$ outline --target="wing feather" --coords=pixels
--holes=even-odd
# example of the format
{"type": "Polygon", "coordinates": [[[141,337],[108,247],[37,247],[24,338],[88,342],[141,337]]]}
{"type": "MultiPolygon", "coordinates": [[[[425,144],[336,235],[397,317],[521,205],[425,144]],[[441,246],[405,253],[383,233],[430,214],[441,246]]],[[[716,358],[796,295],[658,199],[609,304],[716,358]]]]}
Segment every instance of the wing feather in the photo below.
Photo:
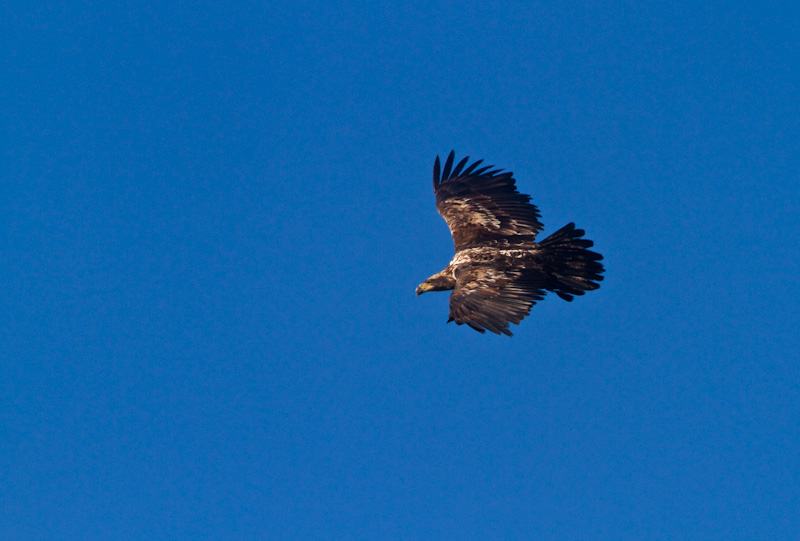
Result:
{"type": "Polygon", "coordinates": [[[469,159],[468,155],[458,163],[452,172],[450,176],[453,177],[458,177],[461,173],[462,170],[469,159]]]}
{"type": "Polygon", "coordinates": [[[530,197],[517,191],[512,173],[486,166],[477,169],[482,159],[466,167],[470,157],[463,158],[453,169],[455,154],[451,150],[442,171],[438,155],[434,164],[434,187],[437,209],[447,223],[453,237],[456,250],[486,245],[510,245],[533,241],[536,235],[542,228],[539,211],[530,201],[530,197]]]}
{"type": "Polygon", "coordinates": [[[449,178],[451,175],[451,169],[454,159],[454,151],[451,151],[451,152],[447,159],[445,163],[443,174],[443,178],[449,178]]]}
{"type": "MultiPolygon", "coordinates": [[[[482,160],[477,160],[461,173],[463,177],[464,176],[467,176],[473,173],[473,171],[484,161],[482,160]]],[[[489,168],[485,168],[480,171],[482,171],[489,168]]],[[[467,159],[469,158],[464,158],[467,159]]],[[[475,173],[478,174],[480,173],[475,173]]]]}
{"type": "Polygon", "coordinates": [[[454,321],[458,324],[465,324],[482,333],[488,330],[493,333],[511,335],[509,323],[519,324],[529,313],[531,306],[544,297],[547,278],[545,274],[534,269],[499,268],[495,265],[485,264],[468,264],[456,268],[456,286],[450,298],[450,317],[448,321],[454,321]]]}

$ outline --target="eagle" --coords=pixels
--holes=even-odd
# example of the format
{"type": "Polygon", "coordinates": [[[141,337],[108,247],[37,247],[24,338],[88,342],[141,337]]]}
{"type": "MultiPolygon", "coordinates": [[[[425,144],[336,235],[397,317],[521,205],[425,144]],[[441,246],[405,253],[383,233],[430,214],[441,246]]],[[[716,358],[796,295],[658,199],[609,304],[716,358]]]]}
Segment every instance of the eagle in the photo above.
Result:
{"type": "Polygon", "coordinates": [[[459,325],[466,324],[480,333],[491,332],[510,336],[509,323],[519,324],[529,314],[531,306],[543,299],[548,290],[567,301],[590,290],[597,289],[603,277],[602,255],[590,250],[594,243],[583,237],[585,233],[571,222],[538,243],[535,236],[543,229],[538,208],[529,202],[531,197],[517,191],[513,174],[490,166],[479,167],[484,161],[479,160],[467,166],[470,157],[465,157],[453,167],[455,155],[451,150],[442,171],[438,155],[433,167],[433,184],[437,210],[449,227],[455,247],[455,255],[445,269],[428,278],[416,288],[417,295],[430,291],[451,291],[448,322],[454,321],[459,325]]]}

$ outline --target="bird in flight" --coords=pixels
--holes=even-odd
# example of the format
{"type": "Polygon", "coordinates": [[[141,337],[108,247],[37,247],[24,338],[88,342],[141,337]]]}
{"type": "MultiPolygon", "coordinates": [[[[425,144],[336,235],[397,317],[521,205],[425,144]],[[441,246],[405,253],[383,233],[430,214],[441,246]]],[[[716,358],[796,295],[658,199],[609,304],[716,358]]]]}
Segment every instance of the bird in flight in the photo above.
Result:
{"type": "Polygon", "coordinates": [[[480,333],[487,331],[512,336],[508,323],[518,324],[529,314],[531,306],[543,298],[549,290],[568,302],[589,290],[597,289],[603,277],[602,255],[590,250],[594,242],[583,237],[585,232],[571,222],[540,242],[534,239],[543,228],[537,207],[529,202],[530,197],[517,191],[512,173],[488,166],[480,167],[482,159],[467,166],[468,156],[453,166],[455,154],[451,151],[442,171],[438,155],[434,163],[433,183],[437,209],[448,225],[455,245],[455,255],[446,268],[430,277],[416,288],[417,295],[430,291],[451,291],[449,321],[454,321],[459,325],[466,324],[480,333]]]}

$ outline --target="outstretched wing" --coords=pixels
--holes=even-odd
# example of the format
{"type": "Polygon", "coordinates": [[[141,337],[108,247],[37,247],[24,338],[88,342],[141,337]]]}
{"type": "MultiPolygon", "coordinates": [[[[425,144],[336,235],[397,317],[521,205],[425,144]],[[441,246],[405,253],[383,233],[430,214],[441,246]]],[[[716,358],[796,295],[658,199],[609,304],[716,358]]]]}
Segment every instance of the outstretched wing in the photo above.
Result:
{"type": "Polygon", "coordinates": [[[539,211],[530,201],[530,197],[517,191],[512,173],[486,166],[478,169],[483,160],[478,160],[465,168],[469,158],[464,158],[453,168],[455,152],[451,151],[440,174],[440,163],[438,155],[434,163],[433,180],[437,209],[448,225],[457,251],[470,247],[494,245],[511,245],[531,241],[542,228],[539,211]]]}
{"type": "Polygon", "coordinates": [[[457,268],[455,275],[456,279],[456,286],[450,298],[450,316],[448,321],[455,321],[458,325],[465,324],[483,334],[487,330],[499,334],[513,335],[509,329],[509,323],[519,324],[521,320],[529,314],[530,307],[545,296],[544,288],[547,278],[545,274],[534,269],[501,269],[489,264],[468,264],[457,268]]]}

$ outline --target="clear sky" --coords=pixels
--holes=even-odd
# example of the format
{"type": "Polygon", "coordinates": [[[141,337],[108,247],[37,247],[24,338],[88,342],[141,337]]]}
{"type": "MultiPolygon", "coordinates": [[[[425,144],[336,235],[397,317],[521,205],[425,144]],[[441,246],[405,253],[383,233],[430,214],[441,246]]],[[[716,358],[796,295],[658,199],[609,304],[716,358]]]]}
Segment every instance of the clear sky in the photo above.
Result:
{"type": "Polygon", "coordinates": [[[800,539],[800,304],[797,291],[800,227],[800,19],[794,2],[194,2],[10,1],[0,7],[0,138],[0,537],[7,539],[303,538],[312,539],[800,539]],[[546,235],[572,220],[594,240],[608,270],[601,288],[569,304],[550,294],[507,339],[448,324],[448,293],[413,294],[416,285],[445,266],[454,253],[449,231],[435,210],[431,182],[432,161],[452,150],[515,172],[518,185],[541,208],[546,235]]]}

